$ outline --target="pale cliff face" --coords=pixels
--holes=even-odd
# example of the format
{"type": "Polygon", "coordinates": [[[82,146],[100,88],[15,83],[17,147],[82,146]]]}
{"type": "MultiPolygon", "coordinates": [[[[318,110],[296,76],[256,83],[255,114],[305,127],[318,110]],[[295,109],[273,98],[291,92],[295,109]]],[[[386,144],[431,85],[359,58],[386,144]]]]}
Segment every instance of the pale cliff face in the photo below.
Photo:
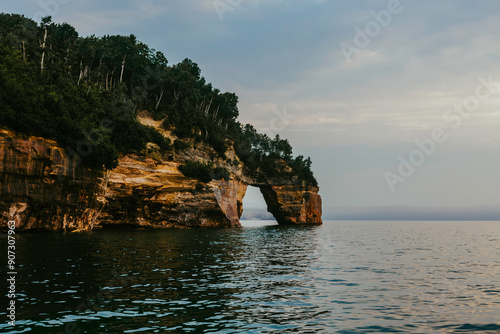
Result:
{"type": "Polygon", "coordinates": [[[74,159],[68,156],[65,150],[53,141],[37,137],[24,137],[6,130],[0,130],[0,214],[2,218],[1,226],[5,226],[8,220],[15,220],[19,230],[48,230],[57,231],[88,230],[99,227],[128,225],[159,228],[208,227],[240,227],[239,218],[242,212],[242,200],[249,184],[258,186],[263,194],[269,209],[280,224],[321,224],[321,201],[317,187],[294,185],[293,180],[267,179],[260,177],[258,181],[245,174],[245,169],[230,146],[228,152],[232,164],[215,157],[211,149],[201,144],[175,155],[173,161],[154,159],[141,155],[128,155],[120,157],[118,167],[108,172],[87,169],[77,165],[74,159]],[[185,177],[177,167],[185,160],[210,161],[229,170],[231,175],[230,181],[221,180],[204,183],[185,177]]]}
{"type": "Polygon", "coordinates": [[[103,226],[126,224],[148,227],[226,227],[239,226],[239,222],[231,210],[232,206],[236,207],[236,199],[223,181],[213,181],[208,184],[203,184],[199,181],[187,178],[177,169],[179,163],[175,162],[159,161],[135,155],[127,155],[119,159],[119,167],[109,172],[106,195],[107,204],[98,222],[103,226]]]}

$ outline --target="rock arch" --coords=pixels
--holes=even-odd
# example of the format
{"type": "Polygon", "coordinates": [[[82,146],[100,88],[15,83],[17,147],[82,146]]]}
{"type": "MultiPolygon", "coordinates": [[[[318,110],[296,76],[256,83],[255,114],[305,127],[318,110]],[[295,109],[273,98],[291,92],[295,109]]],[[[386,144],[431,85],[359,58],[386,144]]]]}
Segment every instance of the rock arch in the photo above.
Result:
{"type": "Polygon", "coordinates": [[[267,210],[274,216],[279,225],[290,225],[309,224],[313,225],[322,224],[322,203],[320,195],[318,194],[319,188],[307,185],[277,184],[272,184],[265,182],[255,182],[248,180],[251,182],[237,181],[220,181],[218,186],[215,187],[214,192],[221,209],[231,222],[231,226],[241,226],[239,221],[243,211],[243,199],[246,193],[248,186],[254,186],[258,188],[262,194],[267,206],[267,210]]]}

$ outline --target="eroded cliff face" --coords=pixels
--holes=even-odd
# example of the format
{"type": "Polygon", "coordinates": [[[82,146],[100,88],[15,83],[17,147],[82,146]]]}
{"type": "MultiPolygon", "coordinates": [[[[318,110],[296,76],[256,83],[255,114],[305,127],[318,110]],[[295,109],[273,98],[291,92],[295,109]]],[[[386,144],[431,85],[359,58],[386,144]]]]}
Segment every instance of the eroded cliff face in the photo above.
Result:
{"type": "Polygon", "coordinates": [[[158,154],[150,158],[146,153],[121,156],[118,167],[110,171],[95,171],[78,166],[77,161],[53,141],[38,137],[24,137],[6,130],[0,130],[0,214],[2,218],[0,227],[5,227],[8,220],[15,220],[19,230],[83,231],[95,228],[128,226],[162,228],[217,227],[239,227],[243,209],[242,201],[249,184],[260,188],[270,211],[280,224],[321,224],[321,200],[317,187],[293,184],[293,180],[267,179],[261,177],[257,180],[245,174],[245,168],[228,142],[227,159],[217,158],[212,149],[201,143],[193,144],[191,148],[167,158],[158,154]],[[206,183],[185,177],[177,167],[186,160],[209,161],[230,171],[230,180],[216,180],[206,183]]]}
{"type": "Polygon", "coordinates": [[[267,205],[268,211],[272,213],[280,225],[307,224],[322,224],[321,216],[322,216],[321,196],[318,194],[319,188],[305,185],[265,185],[259,187],[263,195],[267,205]]]}
{"type": "Polygon", "coordinates": [[[79,167],[76,160],[68,155],[65,150],[53,141],[38,137],[25,137],[6,130],[0,130],[0,215],[2,220],[0,226],[5,226],[8,220],[15,220],[17,230],[47,230],[56,231],[89,230],[93,227],[105,203],[104,195],[105,189],[104,172],[79,167]]]}
{"type": "Polygon", "coordinates": [[[175,162],[159,161],[135,155],[128,155],[120,158],[118,167],[109,173],[106,195],[107,204],[99,219],[98,224],[107,227],[126,225],[161,228],[178,227],[240,227],[237,208],[238,196],[242,199],[241,190],[247,186],[235,181],[213,181],[206,184],[185,177],[178,169],[179,163],[175,162]]]}

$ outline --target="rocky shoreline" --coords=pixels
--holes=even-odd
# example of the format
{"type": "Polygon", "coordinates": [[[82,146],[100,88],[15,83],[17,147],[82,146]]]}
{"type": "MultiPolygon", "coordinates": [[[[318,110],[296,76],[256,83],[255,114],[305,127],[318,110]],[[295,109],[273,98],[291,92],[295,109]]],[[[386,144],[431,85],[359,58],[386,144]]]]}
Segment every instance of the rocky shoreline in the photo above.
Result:
{"type": "Polygon", "coordinates": [[[17,231],[88,231],[95,228],[129,226],[154,228],[241,227],[239,220],[243,211],[242,202],[248,185],[259,187],[266,201],[269,210],[280,224],[321,224],[321,200],[318,187],[304,185],[296,180],[249,176],[244,165],[235,154],[230,142],[228,144],[227,159],[217,158],[212,149],[203,143],[193,143],[191,147],[166,159],[151,157],[144,153],[130,154],[121,156],[117,167],[112,170],[94,170],[80,166],[76,157],[69,155],[66,150],[54,141],[45,138],[23,135],[7,130],[0,130],[0,202],[1,228],[5,228],[8,220],[15,220],[17,231]],[[230,180],[213,180],[206,183],[184,176],[179,170],[179,165],[186,160],[209,161],[230,171],[230,180]]]}

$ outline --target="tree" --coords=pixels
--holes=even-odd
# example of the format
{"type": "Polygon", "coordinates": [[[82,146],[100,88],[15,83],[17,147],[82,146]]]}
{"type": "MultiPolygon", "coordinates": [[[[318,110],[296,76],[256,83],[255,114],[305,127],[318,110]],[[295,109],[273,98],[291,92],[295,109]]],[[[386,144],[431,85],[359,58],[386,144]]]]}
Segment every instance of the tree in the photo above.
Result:
{"type": "Polygon", "coordinates": [[[274,139],[260,133],[250,124],[243,125],[238,122],[238,97],[233,93],[220,91],[202,77],[200,67],[188,57],[178,64],[170,66],[164,54],[148,47],[133,35],[125,36],[80,37],[71,24],[55,24],[50,17],[46,17],[39,23],[20,15],[0,14],[0,125],[14,130],[55,139],[62,145],[76,150],[82,141],[90,142],[92,148],[84,154],[83,163],[91,167],[101,167],[114,168],[120,153],[139,152],[144,149],[147,142],[154,142],[164,150],[172,150],[172,145],[166,138],[154,129],[141,125],[136,118],[138,110],[149,110],[154,118],[164,120],[163,124],[181,138],[187,137],[207,143],[222,157],[226,156],[227,144],[232,140],[237,154],[251,172],[260,173],[270,176],[283,175],[284,171],[292,169],[290,176],[311,184],[316,184],[311,169],[311,159],[300,156],[293,159],[291,143],[277,135],[274,139]],[[104,120],[109,122],[108,126],[102,125],[104,120]],[[291,168],[284,168],[283,161],[291,168]]]}
{"type": "Polygon", "coordinates": [[[48,36],[48,28],[51,23],[51,16],[43,17],[40,25],[40,29],[41,27],[43,37],[40,39],[44,42],[40,42],[40,47],[42,51],[42,53],[40,65],[40,70],[42,73],[44,69],[44,65],[46,50],[46,44],[48,36]]]}

